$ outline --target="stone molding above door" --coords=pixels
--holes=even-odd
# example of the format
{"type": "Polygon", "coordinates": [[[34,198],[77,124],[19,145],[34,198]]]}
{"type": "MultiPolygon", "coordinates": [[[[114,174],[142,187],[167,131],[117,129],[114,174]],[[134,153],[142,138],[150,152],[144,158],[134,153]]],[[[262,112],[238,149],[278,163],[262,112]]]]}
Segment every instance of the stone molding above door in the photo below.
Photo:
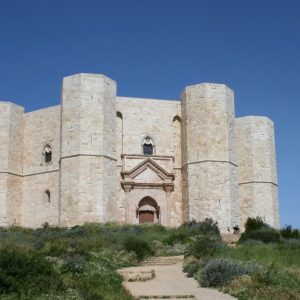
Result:
{"type": "Polygon", "coordinates": [[[133,188],[144,189],[162,189],[167,192],[171,192],[174,190],[174,186],[175,174],[172,172],[173,168],[173,161],[174,157],[170,156],[154,156],[132,155],[123,155],[123,170],[121,173],[123,180],[121,183],[123,188],[126,192],[130,192],[133,188]]]}

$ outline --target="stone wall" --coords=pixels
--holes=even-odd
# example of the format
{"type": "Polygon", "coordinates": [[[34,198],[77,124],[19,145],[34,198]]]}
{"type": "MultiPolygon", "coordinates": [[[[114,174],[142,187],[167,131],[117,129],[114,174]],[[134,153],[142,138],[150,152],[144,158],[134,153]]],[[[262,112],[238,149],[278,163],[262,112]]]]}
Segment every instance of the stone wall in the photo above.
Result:
{"type": "Polygon", "coordinates": [[[253,217],[260,216],[269,224],[275,227],[279,227],[279,215],[278,206],[277,183],[276,161],[275,152],[274,129],[273,121],[265,117],[258,117],[250,116],[236,119],[236,125],[237,147],[239,170],[238,174],[239,182],[239,193],[241,212],[241,225],[245,223],[248,217],[253,217]]]}
{"type": "Polygon", "coordinates": [[[87,222],[126,221],[137,222],[136,207],[143,197],[152,197],[161,209],[160,221],[166,226],[176,226],[193,219],[202,220],[208,216],[219,222],[222,232],[237,224],[243,224],[248,216],[260,216],[272,226],[279,227],[279,219],[274,132],[273,123],[268,118],[260,117],[235,118],[233,93],[226,85],[205,83],[186,87],[180,101],[121,97],[116,97],[116,83],[103,75],[93,74],[79,74],[63,78],[61,105],[26,113],[23,108],[9,102],[0,102],[0,225],[16,224],[35,228],[47,222],[52,225],[71,226],[87,222]],[[149,157],[143,155],[142,143],[145,136],[150,136],[154,143],[154,153],[150,158],[156,165],[149,165],[132,179],[136,185],[133,190],[124,186],[124,171],[129,172],[149,157]],[[52,159],[50,163],[45,162],[44,145],[50,145],[52,149],[52,159]]]}
{"type": "MultiPolygon", "coordinates": [[[[175,187],[174,191],[170,193],[170,225],[176,226],[182,223],[182,202],[181,179],[181,104],[179,101],[169,100],[149,99],[122,97],[117,97],[117,110],[122,116],[122,120],[118,120],[119,123],[117,135],[117,140],[122,142],[122,147],[119,146],[119,154],[122,148],[124,154],[143,154],[142,144],[143,138],[148,135],[154,140],[154,154],[161,156],[174,156],[174,162],[172,170],[168,169],[167,165],[164,165],[162,160],[158,163],[171,172],[175,172],[175,187]]],[[[119,215],[125,220],[125,194],[123,190],[119,188],[119,215]]],[[[120,158],[118,172],[122,170],[122,161],[120,158]]],[[[119,180],[123,179],[119,175],[119,180]]],[[[149,195],[152,193],[149,189],[149,195]]],[[[154,199],[160,202],[162,200],[154,199]]]]}
{"type": "Polygon", "coordinates": [[[51,225],[59,225],[59,172],[60,150],[60,105],[24,114],[24,140],[23,179],[23,194],[22,217],[21,223],[23,226],[38,227],[47,222],[51,225]],[[45,162],[44,152],[44,148],[46,144],[51,145],[52,151],[52,160],[49,164],[45,162]],[[46,191],[50,192],[50,198],[49,200],[46,191]]]}
{"type": "Polygon", "coordinates": [[[31,175],[23,177],[23,193],[22,218],[21,225],[26,227],[30,227],[34,228],[39,227],[47,222],[50,225],[54,226],[58,226],[59,216],[59,172],[47,172],[36,175],[31,175]],[[50,198],[46,193],[47,189],[50,193],[50,198]]]}
{"type": "Polygon", "coordinates": [[[22,197],[22,178],[23,154],[22,150],[23,148],[23,108],[12,103],[8,102],[0,102],[0,116],[1,114],[0,123],[0,225],[19,224],[21,215],[22,197]]]}
{"type": "Polygon", "coordinates": [[[116,196],[117,184],[116,161],[116,85],[112,80],[102,75],[90,74],[80,74],[64,78],[62,92],[62,97],[61,162],[60,207],[60,225],[69,226],[86,222],[104,222],[116,219],[116,196]]]}
{"type": "Polygon", "coordinates": [[[207,217],[212,218],[217,221],[222,231],[229,227],[239,224],[239,211],[237,189],[237,169],[235,149],[234,122],[234,106],[233,93],[229,88],[224,85],[212,84],[201,84],[187,87],[182,95],[182,114],[183,124],[182,128],[183,138],[183,151],[182,155],[183,169],[185,179],[183,187],[183,200],[185,204],[185,217],[189,220],[202,220],[207,217]]]}

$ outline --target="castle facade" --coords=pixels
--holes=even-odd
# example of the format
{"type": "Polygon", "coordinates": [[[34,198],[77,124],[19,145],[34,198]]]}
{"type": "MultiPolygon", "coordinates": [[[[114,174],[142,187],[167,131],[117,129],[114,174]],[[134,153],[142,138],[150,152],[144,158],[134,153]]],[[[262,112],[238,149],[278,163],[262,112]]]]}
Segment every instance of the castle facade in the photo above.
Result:
{"type": "Polygon", "coordinates": [[[242,227],[248,217],[261,216],[270,226],[279,227],[278,193],[273,122],[266,117],[251,116],[235,118],[233,91],[225,85],[206,83],[189,86],[184,89],[179,101],[120,97],[116,95],[116,83],[104,75],[92,74],[78,74],[63,79],[61,105],[25,113],[23,108],[10,102],[0,102],[0,225],[5,226],[13,224],[29,227],[38,227],[47,222],[51,225],[72,226],[88,222],[157,223],[167,226],[177,226],[189,220],[202,220],[208,217],[217,221],[222,231],[237,225],[242,227]]]}

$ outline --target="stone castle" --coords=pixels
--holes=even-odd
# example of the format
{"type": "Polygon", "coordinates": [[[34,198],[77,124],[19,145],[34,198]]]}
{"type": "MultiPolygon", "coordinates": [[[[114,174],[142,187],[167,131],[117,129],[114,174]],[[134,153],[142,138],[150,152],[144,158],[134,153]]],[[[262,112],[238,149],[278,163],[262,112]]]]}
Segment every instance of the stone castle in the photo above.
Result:
{"type": "Polygon", "coordinates": [[[189,220],[202,220],[207,217],[216,220],[223,232],[237,224],[242,227],[248,217],[261,216],[270,226],[279,227],[278,193],[273,122],[266,117],[251,116],[235,118],[233,90],[222,84],[203,83],[186,87],[182,93],[180,101],[120,97],[116,95],[116,83],[104,75],[92,74],[78,74],[64,78],[62,86],[61,105],[25,113],[23,108],[10,102],[0,102],[0,225],[5,226],[13,224],[29,227],[38,227],[47,222],[51,225],[70,226],[87,222],[103,222],[114,221],[133,224],[155,222],[168,226],[177,226],[189,220]]]}

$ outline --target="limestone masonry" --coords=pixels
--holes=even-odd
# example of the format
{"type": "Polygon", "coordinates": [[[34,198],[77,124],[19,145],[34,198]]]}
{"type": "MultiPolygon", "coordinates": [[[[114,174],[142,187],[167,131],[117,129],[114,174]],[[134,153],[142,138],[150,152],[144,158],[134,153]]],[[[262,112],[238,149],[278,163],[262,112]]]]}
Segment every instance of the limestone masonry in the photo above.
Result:
{"type": "Polygon", "coordinates": [[[235,119],[233,91],[223,84],[203,83],[186,87],[181,96],[181,101],[133,98],[116,96],[116,82],[102,75],[94,74],[79,74],[63,78],[61,105],[26,113],[23,108],[10,102],[0,102],[0,227],[13,224],[30,227],[37,227],[47,222],[51,225],[70,226],[87,222],[101,222],[114,221],[131,224],[154,222],[167,226],[177,226],[189,220],[202,220],[208,217],[216,220],[223,232],[237,224],[242,228],[248,216],[260,216],[272,226],[279,227],[279,219],[274,132],[273,122],[266,117],[249,116],[235,119]]]}

